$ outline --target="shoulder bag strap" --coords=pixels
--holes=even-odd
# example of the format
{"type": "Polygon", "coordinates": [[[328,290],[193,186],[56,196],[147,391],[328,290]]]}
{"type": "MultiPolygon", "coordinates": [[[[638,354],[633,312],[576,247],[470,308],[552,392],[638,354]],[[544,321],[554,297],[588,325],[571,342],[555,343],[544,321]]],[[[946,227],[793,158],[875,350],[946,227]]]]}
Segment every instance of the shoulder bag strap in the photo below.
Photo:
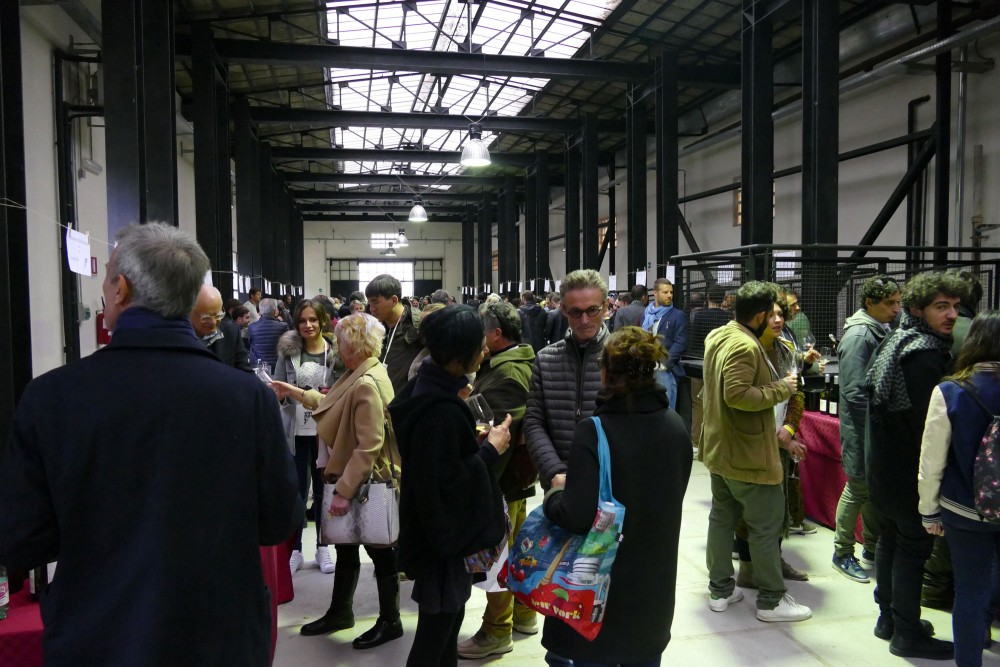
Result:
{"type": "Polygon", "coordinates": [[[963,390],[989,415],[994,418],[1000,417],[985,405],[978,395],[978,394],[971,382],[962,382],[951,380],[951,382],[963,390]]]}
{"type": "Polygon", "coordinates": [[[608,441],[599,417],[595,416],[589,417],[594,423],[597,434],[598,441],[597,445],[600,467],[600,484],[599,501],[613,500],[610,454],[608,441]]]}

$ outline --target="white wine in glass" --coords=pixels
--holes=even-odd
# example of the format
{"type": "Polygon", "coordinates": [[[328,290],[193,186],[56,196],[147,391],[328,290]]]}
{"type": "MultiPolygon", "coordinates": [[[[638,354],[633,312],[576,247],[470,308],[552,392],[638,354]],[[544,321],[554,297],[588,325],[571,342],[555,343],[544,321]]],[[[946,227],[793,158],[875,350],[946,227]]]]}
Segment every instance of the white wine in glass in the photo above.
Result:
{"type": "Polygon", "coordinates": [[[476,431],[481,434],[488,432],[493,425],[494,417],[492,410],[484,397],[480,394],[476,394],[465,400],[476,422],[476,431]]]}

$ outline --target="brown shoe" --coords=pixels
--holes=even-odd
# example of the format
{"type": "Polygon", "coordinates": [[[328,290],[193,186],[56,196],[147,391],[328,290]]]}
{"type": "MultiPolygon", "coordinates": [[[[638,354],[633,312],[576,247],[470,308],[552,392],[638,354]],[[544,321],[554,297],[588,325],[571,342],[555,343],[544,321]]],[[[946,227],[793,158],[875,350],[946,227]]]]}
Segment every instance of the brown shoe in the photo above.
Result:
{"type": "Polygon", "coordinates": [[[808,574],[797,570],[794,568],[783,559],[781,560],[782,570],[782,575],[784,579],[799,581],[808,581],[809,579],[808,574]]]}

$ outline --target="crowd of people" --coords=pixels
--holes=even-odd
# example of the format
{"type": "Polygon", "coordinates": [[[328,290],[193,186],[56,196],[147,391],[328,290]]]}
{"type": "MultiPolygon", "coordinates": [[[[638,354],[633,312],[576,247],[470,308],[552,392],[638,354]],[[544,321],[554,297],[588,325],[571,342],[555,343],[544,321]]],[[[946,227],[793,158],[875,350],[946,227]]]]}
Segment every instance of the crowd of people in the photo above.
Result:
{"type": "MultiPolygon", "coordinates": [[[[353,648],[366,651],[401,638],[400,579],[409,580],[419,613],[407,665],[445,665],[514,651],[513,633],[541,634],[548,665],[658,665],[671,637],[682,501],[695,454],[711,475],[712,504],[707,527],[707,606],[720,614],[756,588],[756,617],[763,622],[805,621],[814,612],[790,596],[784,581],[809,579],[781,558],[786,537],[817,532],[804,518],[796,466],[809,452],[797,436],[806,398],[798,375],[820,368],[819,352],[799,343],[810,331],[794,290],[755,280],[731,290],[710,285],[702,303],[685,308],[665,277],[612,298],[599,272],[579,269],[564,277],[556,294],[481,295],[462,304],[444,290],[409,299],[396,277],[382,274],[348,297],[266,298],[255,288],[243,304],[202,283],[209,262],[189,233],[154,223],[122,229],[103,282],[111,344],[88,358],[36,378],[22,396],[0,470],[0,563],[25,569],[58,559],[58,575],[42,596],[47,664],[268,664],[270,620],[257,545],[288,544],[292,574],[303,566],[302,535],[309,519],[317,522],[316,566],[332,576],[330,609],[299,629],[303,636],[321,636],[352,629],[362,545],[373,563],[379,610],[375,625],[354,637],[353,648]],[[476,573],[466,557],[516,539],[538,485],[548,519],[574,534],[590,530],[600,494],[597,432],[590,416],[598,417],[609,442],[614,496],[628,508],[601,632],[590,642],[554,616],[543,619],[504,590],[488,593],[480,628],[470,637],[459,636],[476,573]],[[319,527],[321,515],[345,516],[371,482],[399,489],[399,538],[395,544],[327,544],[319,527]],[[495,419],[480,429],[466,401],[472,395],[490,405],[495,419]],[[689,382],[693,412],[690,428],[676,411],[680,385],[689,382]],[[702,377],[686,378],[685,356],[701,360],[702,377]]],[[[974,314],[983,293],[972,274],[935,272],[912,276],[902,285],[888,276],[871,276],[859,287],[860,310],[846,318],[839,345],[840,434],[847,480],[837,511],[831,567],[855,583],[872,580],[855,553],[854,523],[864,523],[861,561],[875,566],[874,632],[894,655],[979,665],[993,615],[1000,562],[1000,527],[977,510],[976,454],[1000,404],[1000,314],[974,314]],[[938,639],[920,615],[926,573],[954,580],[954,643],[938,639]]]]}

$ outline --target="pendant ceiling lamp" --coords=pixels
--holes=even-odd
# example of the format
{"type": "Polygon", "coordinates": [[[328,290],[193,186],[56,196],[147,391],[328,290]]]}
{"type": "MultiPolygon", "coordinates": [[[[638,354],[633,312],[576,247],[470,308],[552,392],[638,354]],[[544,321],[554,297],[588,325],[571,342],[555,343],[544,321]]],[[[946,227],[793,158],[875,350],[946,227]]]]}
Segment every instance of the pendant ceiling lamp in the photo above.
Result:
{"type": "Polygon", "coordinates": [[[396,247],[403,248],[409,245],[407,236],[406,235],[404,229],[400,228],[396,243],[396,247]]]}
{"type": "Polygon", "coordinates": [[[426,210],[422,204],[421,198],[417,195],[415,202],[408,215],[408,221],[414,223],[427,222],[428,218],[426,210]]]}
{"type": "Polygon", "coordinates": [[[469,129],[469,137],[462,151],[460,163],[463,167],[479,167],[488,166],[491,162],[489,152],[485,144],[482,140],[482,126],[478,123],[471,123],[469,129]]]}

